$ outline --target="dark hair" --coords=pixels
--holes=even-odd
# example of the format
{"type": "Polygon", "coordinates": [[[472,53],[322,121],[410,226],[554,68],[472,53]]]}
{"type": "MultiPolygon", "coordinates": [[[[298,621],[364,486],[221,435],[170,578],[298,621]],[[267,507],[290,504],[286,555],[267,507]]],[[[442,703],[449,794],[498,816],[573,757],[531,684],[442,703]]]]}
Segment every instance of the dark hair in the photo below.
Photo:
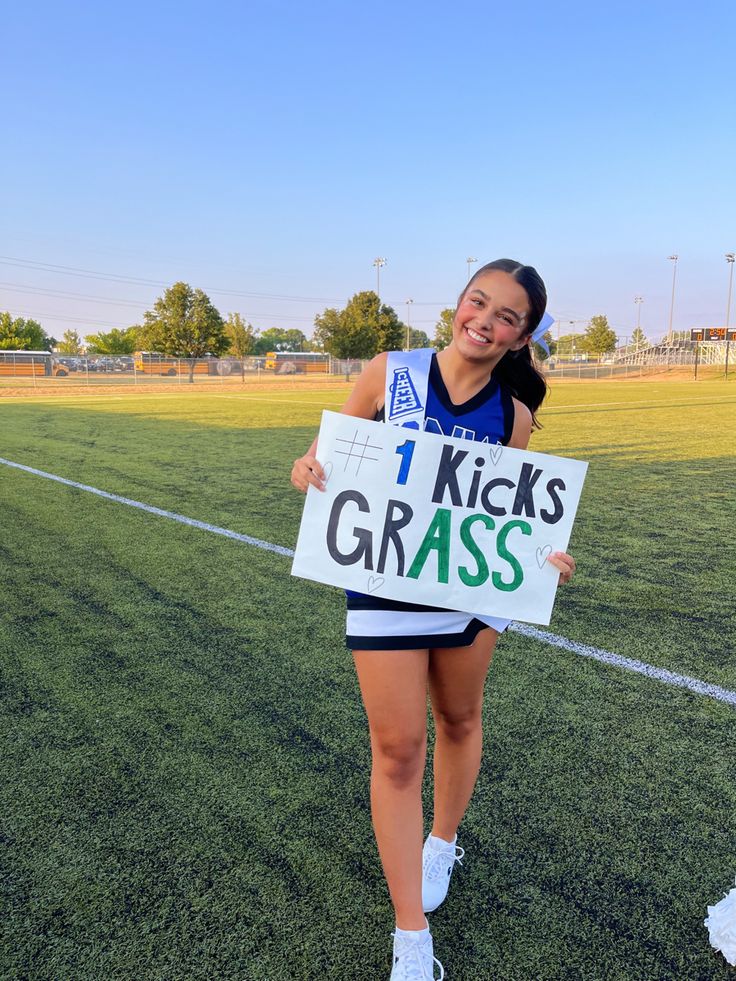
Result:
{"type": "MultiPolygon", "coordinates": [[[[508,351],[496,366],[493,373],[495,378],[507,387],[515,397],[531,410],[534,427],[540,428],[535,414],[547,394],[547,384],[543,376],[534,363],[530,346],[526,345],[519,351],[508,351]]],[[[459,297],[458,304],[476,279],[486,272],[498,270],[508,273],[523,287],[529,300],[530,310],[526,323],[525,334],[531,334],[538,326],[546,309],[547,295],[544,282],[534,268],[511,259],[499,259],[485,265],[476,271],[459,297]]]]}

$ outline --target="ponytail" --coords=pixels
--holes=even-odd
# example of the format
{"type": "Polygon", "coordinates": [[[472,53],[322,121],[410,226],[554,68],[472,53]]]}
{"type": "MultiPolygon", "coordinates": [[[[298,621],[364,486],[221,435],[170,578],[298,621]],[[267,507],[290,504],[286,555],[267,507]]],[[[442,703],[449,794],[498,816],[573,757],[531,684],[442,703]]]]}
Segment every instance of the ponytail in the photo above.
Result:
{"type": "Polygon", "coordinates": [[[493,371],[493,377],[508,388],[512,395],[528,407],[532,415],[533,428],[541,428],[535,414],[546,396],[548,389],[546,380],[534,363],[530,347],[528,345],[515,352],[507,351],[493,371]]]}

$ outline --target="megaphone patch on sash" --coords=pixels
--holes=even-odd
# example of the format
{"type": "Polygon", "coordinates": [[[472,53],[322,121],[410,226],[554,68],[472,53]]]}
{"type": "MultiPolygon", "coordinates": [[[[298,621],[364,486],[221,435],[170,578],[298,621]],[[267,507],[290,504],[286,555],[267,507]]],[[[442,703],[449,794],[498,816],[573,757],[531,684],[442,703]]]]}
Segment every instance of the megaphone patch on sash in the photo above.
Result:
{"type": "Polygon", "coordinates": [[[408,367],[394,368],[394,380],[389,386],[391,397],[389,415],[391,419],[421,410],[423,407],[420,401],[408,367]]]}

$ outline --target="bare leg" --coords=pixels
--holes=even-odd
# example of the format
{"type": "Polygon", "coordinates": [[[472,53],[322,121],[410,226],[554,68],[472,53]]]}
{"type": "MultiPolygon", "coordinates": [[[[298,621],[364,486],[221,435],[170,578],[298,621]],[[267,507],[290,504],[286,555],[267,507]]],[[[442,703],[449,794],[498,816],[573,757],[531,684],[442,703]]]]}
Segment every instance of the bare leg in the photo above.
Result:
{"type": "Polygon", "coordinates": [[[481,631],[471,647],[432,650],[430,654],[429,686],[436,731],[434,762],[434,814],[432,835],[452,842],[469,803],[479,773],[482,748],[482,728],[481,719],[484,682],[492,657],[498,633],[489,627],[481,631]]]}
{"type": "Polygon", "coordinates": [[[353,655],[369,723],[372,753],[371,794],[372,817],[379,853],[396,915],[396,926],[406,930],[423,930],[427,924],[422,905],[421,880],[423,827],[421,789],[426,757],[426,703],[428,650],[405,651],[354,651],[353,655]]]}

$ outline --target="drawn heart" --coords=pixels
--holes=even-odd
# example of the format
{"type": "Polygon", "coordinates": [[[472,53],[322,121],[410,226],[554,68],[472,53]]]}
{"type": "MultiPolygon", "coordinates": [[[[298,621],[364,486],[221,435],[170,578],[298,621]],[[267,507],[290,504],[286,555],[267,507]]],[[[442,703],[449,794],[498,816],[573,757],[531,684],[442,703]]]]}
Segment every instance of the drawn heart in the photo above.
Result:
{"type": "Polygon", "coordinates": [[[370,593],[377,590],[383,585],[385,581],[384,577],[379,577],[369,576],[368,583],[368,593],[370,593]]]}
{"type": "Polygon", "coordinates": [[[501,457],[503,449],[503,444],[499,444],[490,447],[490,452],[491,460],[494,466],[497,464],[501,457]]]}
{"type": "Polygon", "coordinates": [[[333,471],[333,464],[331,461],[327,461],[323,466],[324,478],[324,483],[327,484],[333,471]]]}
{"type": "Polygon", "coordinates": [[[544,567],[547,557],[551,554],[552,550],[551,545],[546,545],[543,547],[538,547],[536,550],[536,557],[539,568],[541,569],[544,567]]]}

